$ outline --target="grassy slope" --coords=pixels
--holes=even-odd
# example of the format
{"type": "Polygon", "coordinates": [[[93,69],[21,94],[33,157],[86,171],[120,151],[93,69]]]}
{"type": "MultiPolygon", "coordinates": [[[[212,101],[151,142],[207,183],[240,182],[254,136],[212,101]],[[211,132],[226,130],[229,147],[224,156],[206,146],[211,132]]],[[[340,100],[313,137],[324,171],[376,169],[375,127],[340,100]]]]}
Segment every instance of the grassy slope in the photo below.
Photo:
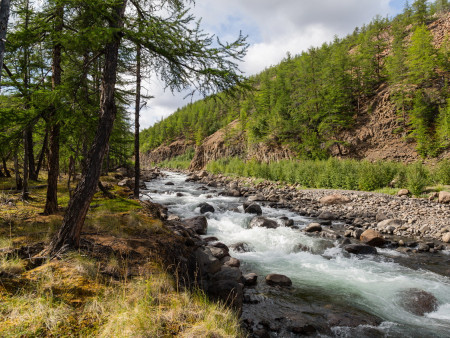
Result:
{"type": "MultiPolygon", "coordinates": [[[[31,190],[31,200],[25,203],[19,200],[19,194],[12,194],[3,190],[0,195],[0,337],[51,336],[163,337],[176,335],[188,337],[208,336],[221,337],[231,337],[242,336],[236,315],[221,304],[210,302],[201,291],[179,291],[172,275],[165,266],[167,259],[181,244],[170,234],[159,220],[153,219],[142,210],[138,202],[126,199],[130,191],[110,184],[117,198],[110,200],[103,197],[101,193],[96,194],[86,221],[83,238],[86,243],[79,251],[34,268],[32,262],[12,249],[22,247],[40,248],[61,225],[62,215],[46,216],[38,215],[43,210],[46,188],[31,190]]],[[[59,188],[60,206],[67,206],[68,196],[66,185],[62,184],[59,188]]],[[[12,182],[0,178],[0,186],[10,187],[12,182]]],[[[103,177],[102,182],[113,181],[113,177],[103,177]]]]}

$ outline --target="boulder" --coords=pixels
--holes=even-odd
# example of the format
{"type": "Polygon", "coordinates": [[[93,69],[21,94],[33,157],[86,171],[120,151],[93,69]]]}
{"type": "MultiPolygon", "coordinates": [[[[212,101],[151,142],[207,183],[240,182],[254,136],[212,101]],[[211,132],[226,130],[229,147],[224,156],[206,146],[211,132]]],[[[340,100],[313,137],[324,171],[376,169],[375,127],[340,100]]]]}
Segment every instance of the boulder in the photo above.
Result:
{"type": "Polygon", "coordinates": [[[441,203],[445,204],[449,204],[450,202],[450,192],[442,191],[440,192],[439,193],[438,202],[441,203]]]}
{"type": "Polygon", "coordinates": [[[347,252],[355,254],[377,254],[377,252],[376,248],[369,245],[361,244],[349,244],[351,245],[346,245],[344,248],[347,252]]]}
{"type": "Polygon", "coordinates": [[[172,186],[175,184],[172,182],[168,182],[164,184],[168,186],[172,186]]]}
{"type": "Polygon", "coordinates": [[[197,175],[199,177],[203,178],[208,176],[208,172],[204,170],[200,171],[197,175]]]}
{"type": "Polygon", "coordinates": [[[444,235],[442,237],[442,241],[446,243],[450,243],[450,232],[446,232],[448,233],[444,233],[444,235]]]}
{"type": "Polygon", "coordinates": [[[265,199],[262,195],[258,194],[256,195],[255,195],[248,197],[248,201],[250,202],[259,201],[264,201],[265,199]]]}
{"type": "Polygon", "coordinates": [[[130,188],[134,186],[134,180],[129,178],[126,178],[117,183],[118,186],[121,187],[128,187],[130,188]]]}
{"type": "Polygon", "coordinates": [[[207,220],[205,216],[200,216],[189,219],[182,220],[185,225],[185,227],[194,230],[197,234],[201,235],[205,235],[207,231],[207,220]]]}
{"type": "Polygon", "coordinates": [[[213,256],[220,260],[221,259],[229,255],[228,252],[228,250],[225,250],[225,249],[213,246],[208,246],[213,256]]]}
{"type": "Polygon", "coordinates": [[[332,213],[327,211],[323,211],[325,212],[320,213],[318,217],[319,218],[325,220],[335,220],[336,218],[335,214],[332,213]]]}
{"type": "Polygon", "coordinates": [[[279,227],[278,223],[276,221],[265,218],[266,217],[257,216],[252,219],[249,225],[249,228],[260,227],[271,228],[275,228],[279,227]]]}
{"type": "Polygon", "coordinates": [[[244,280],[245,287],[246,286],[253,286],[257,284],[257,278],[258,276],[254,273],[249,273],[243,276],[244,280]]]}
{"type": "Polygon", "coordinates": [[[202,249],[203,248],[198,248],[195,252],[195,258],[199,269],[201,273],[212,274],[214,274],[218,272],[221,268],[221,262],[215,257],[213,255],[209,249],[208,248],[202,249]]]}
{"type": "Polygon", "coordinates": [[[223,265],[225,266],[220,267],[222,268],[212,276],[213,281],[227,280],[232,281],[239,282],[239,283],[243,282],[242,277],[242,273],[240,269],[236,267],[232,267],[223,265]]]}
{"type": "Polygon", "coordinates": [[[392,227],[397,228],[401,226],[402,226],[403,222],[401,220],[393,219],[387,219],[382,221],[381,221],[377,224],[377,228],[380,230],[383,230],[387,228],[388,227],[392,227]]]}
{"type": "Polygon", "coordinates": [[[402,196],[408,196],[410,193],[411,192],[407,189],[402,189],[398,191],[397,196],[401,197],[402,196]]]}
{"type": "Polygon", "coordinates": [[[400,303],[403,308],[408,311],[418,316],[422,316],[426,313],[434,312],[438,307],[438,301],[434,295],[426,291],[415,288],[411,288],[400,292],[400,303]]]}
{"type": "Polygon", "coordinates": [[[239,259],[232,257],[228,256],[225,256],[225,257],[221,259],[222,264],[226,266],[239,268],[240,267],[240,263],[239,259]]]}
{"type": "Polygon", "coordinates": [[[247,243],[243,242],[240,242],[230,245],[230,248],[235,251],[241,253],[246,252],[250,252],[254,251],[252,247],[247,243]]]}
{"type": "Polygon", "coordinates": [[[312,232],[318,232],[322,231],[322,228],[320,224],[318,223],[310,223],[304,230],[304,231],[309,233],[312,232]]]}
{"type": "Polygon", "coordinates": [[[280,220],[283,222],[284,226],[289,227],[294,227],[294,220],[288,218],[288,217],[282,216],[284,217],[280,217],[280,220]]]}
{"type": "Polygon", "coordinates": [[[229,196],[234,197],[239,197],[241,196],[241,192],[238,190],[236,189],[231,190],[228,194],[229,196]]]}
{"type": "Polygon", "coordinates": [[[262,210],[260,206],[261,205],[255,204],[257,203],[252,203],[244,209],[244,212],[247,213],[259,215],[262,215],[262,210]]]}
{"type": "Polygon", "coordinates": [[[240,314],[242,310],[243,298],[243,284],[232,280],[220,280],[211,285],[208,289],[208,295],[212,297],[213,299],[217,299],[225,302],[229,305],[233,306],[240,314]]]}
{"type": "Polygon", "coordinates": [[[214,213],[215,211],[214,207],[211,205],[207,203],[202,203],[197,206],[198,207],[200,208],[200,213],[203,214],[204,214],[208,212],[214,213]]]}
{"type": "Polygon", "coordinates": [[[373,246],[379,247],[384,245],[385,244],[385,240],[380,233],[372,229],[369,229],[365,231],[360,235],[360,240],[366,244],[373,246]]]}
{"type": "Polygon", "coordinates": [[[329,195],[321,198],[319,201],[322,204],[326,205],[330,205],[343,204],[351,202],[350,198],[340,194],[332,194],[334,195],[329,195]]]}
{"type": "Polygon", "coordinates": [[[178,197],[182,197],[185,195],[183,193],[179,192],[177,192],[176,195],[178,197]]]}
{"type": "Polygon", "coordinates": [[[292,282],[290,278],[284,275],[278,274],[270,274],[266,276],[266,283],[271,286],[291,286],[292,284],[292,282]]]}
{"type": "Polygon", "coordinates": [[[171,215],[169,216],[168,216],[167,220],[170,221],[180,221],[180,217],[176,215],[171,215]]]}

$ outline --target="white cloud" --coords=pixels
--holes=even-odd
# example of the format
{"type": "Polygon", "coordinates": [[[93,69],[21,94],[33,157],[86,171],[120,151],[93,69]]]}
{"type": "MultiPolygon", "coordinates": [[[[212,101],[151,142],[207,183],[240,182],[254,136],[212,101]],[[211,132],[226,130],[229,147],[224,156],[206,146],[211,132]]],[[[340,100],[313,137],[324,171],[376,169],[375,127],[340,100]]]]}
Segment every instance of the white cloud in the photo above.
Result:
{"type": "MultiPolygon", "coordinates": [[[[293,55],[298,54],[312,46],[319,46],[323,43],[331,41],[334,35],[342,37],[352,32],[354,28],[367,23],[378,14],[383,16],[396,14],[392,4],[398,9],[404,0],[284,0],[277,1],[270,0],[205,0],[197,1],[193,11],[197,17],[201,17],[204,29],[209,33],[215,34],[226,41],[237,37],[240,31],[249,35],[250,48],[241,69],[249,76],[260,72],[269,66],[277,64],[285,57],[288,51],[293,55]]],[[[153,80],[147,90],[156,98],[149,102],[149,109],[142,111],[142,127],[147,127],[161,118],[173,113],[176,109],[189,103],[191,99],[183,100],[184,94],[173,95],[170,91],[162,91],[163,86],[157,81],[153,80]]]]}

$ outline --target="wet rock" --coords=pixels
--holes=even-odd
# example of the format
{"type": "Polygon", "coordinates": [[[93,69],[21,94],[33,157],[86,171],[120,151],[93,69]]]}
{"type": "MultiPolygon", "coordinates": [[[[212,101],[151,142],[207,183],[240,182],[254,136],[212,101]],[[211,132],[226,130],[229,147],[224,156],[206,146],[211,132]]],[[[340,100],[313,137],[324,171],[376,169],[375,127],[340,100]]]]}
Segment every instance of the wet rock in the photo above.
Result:
{"type": "Polygon", "coordinates": [[[434,295],[426,291],[415,288],[411,288],[400,292],[400,303],[404,309],[418,316],[422,316],[426,313],[429,313],[437,310],[438,305],[438,301],[434,295]]]}
{"type": "Polygon", "coordinates": [[[202,203],[197,206],[198,207],[200,208],[200,213],[203,214],[204,214],[208,212],[214,213],[215,211],[214,207],[211,205],[207,203],[202,203]]]}
{"type": "Polygon", "coordinates": [[[355,239],[360,239],[361,236],[364,231],[361,229],[357,229],[352,232],[352,237],[357,238],[355,239]]]}
{"type": "Polygon", "coordinates": [[[304,231],[309,233],[312,232],[318,232],[322,231],[322,228],[320,224],[318,223],[310,223],[304,230],[304,231]]]}
{"type": "Polygon", "coordinates": [[[445,233],[442,237],[442,241],[445,243],[450,243],[450,232],[445,233]]]}
{"type": "Polygon", "coordinates": [[[377,224],[377,228],[380,230],[384,230],[389,227],[394,227],[395,229],[402,226],[403,222],[401,220],[393,219],[387,219],[382,221],[381,221],[377,224]]]}
{"type": "Polygon", "coordinates": [[[172,182],[168,182],[164,184],[168,186],[172,186],[175,184],[172,182]]]}
{"type": "Polygon", "coordinates": [[[171,215],[169,216],[168,216],[167,220],[170,221],[180,221],[180,217],[176,215],[171,215]]]}
{"type": "Polygon", "coordinates": [[[202,186],[196,189],[198,191],[206,191],[209,189],[206,187],[202,186]]]}
{"type": "Polygon", "coordinates": [[[240,267],[240,263],[239,259],[233,257],[227,256],[225,256],[225,257],[221,259],[222,264],[226,266],[232,267],[236,267],[236,268],[240,267]]]}
{"type": "Polygon", "coordinates": [[[287,329],[291,332],[297,335],[302,335],[302,336],[306,335],[310,335],[316,333],[317,330],[316,329],[313,325],[306,323],[294,323],[287,329]]]}
{"type": "Polygon", "coordinates": [[[450,203],[450,192],[442,191],[440,193],[439,191],[438,201],[439,203],[448,204],[450,203]]]}
{"type": "Polygon", "coordinates": [[[321,198],[319,201],[322,204],[326,205],[330,205],[343,204],[351,202],[350,198],[340,194],[332,194],[334,195],[329,195],[321,198]]]}
{"type": "Polygon", "coordinates": [[[347,252],[355,254],[377,254],[377,252],[376,248],[369,245],[361,244],[349,244],[351,245],[346,245],[344,248],[347,252]]]}
{"type": "Polygon", "coordinates": [[[228,252],[229,251],[222,248],[212,246],[208,246],[213,256],[220,260],[221,259],[229,255],[228,252]]]}
{"type": "Polygon", "coordinates": [[[271,286],[291,286],[292,284],[292,282],[290,278],[284,275],[278,274],[270,274],[266,276],[266,283],[271,286]]]}
{"type": "Polygon", "coordinates": [[[336,215],[334,213],[326,211],[325,211],[321,213],[320,213],[318,217],[321,219],[326,220],[334,220],[336,219],[336,215]]]}
{"type": "Polygon", "coordinates": [[[269,332],[265,329],[258,329],[253,332],[253,336],[259,338],[270,338],[270,336],[269,332]]]}
{"type": "Polygon", "coordinates": [[[360,235],[360,240],[366,244],[373,246],[379,247],[384,245],[385,244],[385,240],[380,233],[372,229],[369,229],[365,231],[360,235]]]}
{"type": "Polygon", "coordinates": [[[279,227],[278,223],[276,221],[265,218],[266,217],[257,216],[252,219],[249,225],[249,228],[260,227],[271,228],[275,228],[279,227]]]}
{"type": "Polygon", "coordinates": [[[423,243],[420,243],[417,249],[420,252],[427,252],[431,249],[430,248],[427,244],[423,243]]]}
{"type": "Polygon", "coordinates": [[[214,242],[220,240],[216,237],[214,236],[210,236],[203,239],[205,242],[214,242]]]}
{"type": "Polygon", "coordinates": [[[240,269],[236,267],[232,267],[223,265],[220,270],[213,275],[212,278],[215,281],[224,280],[228,280],[238,282],[240,283],[243,282],[242,277],[242,273],[240,269]]]}
{"type": "Polygon", "coordinates": [[[223,301],[232,306],[240,313],[242,312],[243,296],[243,284],[232,280],[218,280],[212,285],[208,288],[208,293],[212,298],[217,299],[223,301]]]}
{"type": "Polygon", "coordinates": [[[202,249],[203,248],[198,248],[195,252],[195,256],[198,267],[201,273],[214,274],[218,272],[221,268],[221,262],[215,257],[213,255],[209,249],[208,248],[202,249]]]}
{"type": "Polygon", "coordinates": [[[294,227],[294,222],[293,220],[288,218],[289,217],[282,216],[284,217],[280,217],[280,219],[284,225],[284,226],[289,227],[294,227]]]}
{"type": "Polygon", "coordinates": [[[189,219],[187,219],[183,220],[184,225],[185,223],[186,228],[194,230],[197,234],[204,235],[206,234],[207,230],[207,220],[205,216],[199,216],[189,219]]]}
{"type": "Polygon", "coordinates": [[[402,196],[408,196],[410,193],[411,192],[407,189],[402,189],[398,191],[397,196],[401,197],[402,196]]]}
{"type": "Polygon", "coordinates": [[[244,280],[245,287],[246,286],[253,286],[257,284],[257,280],[258,276],[254,273],[248,273],[243,276],[244,280]]]}
{"type": "Polygon", "coordinates": [[[250,202],[259,201],[263,201],[265,200],[264,196],[260,195],[262,194],[258,194],[256,195],[255,195],[248,197],[248,201],[250,202]]]}
{"type": "Polygon", "coordinates": [[[230,196],[235,197],[239,197],[241,196],[241,192],[239,190],[235,189],[231,190],[228,194],[230,196]]]}
{"type": "Polygon", "coordinates": [[[247,213],[259,215],[262,215],[262,210],[259,204],[254,203],[252,204],[251,204],[244,209],[244,212],[247,213]]]}
{"type": "Polygon", "coordinates": [[[251,252],[255,250],[247,243],[243,242],[240,242],[230,245],[230,248],[235,251],[241,253],[247,252],[251,252]]]}
{"type": "Polygon", "coordinates": [[[183,193],[179,192],[177,192],[176,195],[177,197],[181,197],[185,196],[183,193]]]}

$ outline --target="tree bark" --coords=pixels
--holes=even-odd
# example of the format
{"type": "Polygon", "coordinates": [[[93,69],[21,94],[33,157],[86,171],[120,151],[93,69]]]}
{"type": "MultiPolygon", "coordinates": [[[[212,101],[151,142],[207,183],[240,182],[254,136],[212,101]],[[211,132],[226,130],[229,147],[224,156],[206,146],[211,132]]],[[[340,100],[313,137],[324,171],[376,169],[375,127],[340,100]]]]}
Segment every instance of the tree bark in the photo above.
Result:
{"type": "Polygon", "coordinates": [[[10,0],[1,0],[0,11],[0,87],[1,85],[1,78],[3,63],[5,48],[6,36],[8,23],[9,19],[10,9],[10,0]]]}
{"type": "Polygon", "coordinates": [[[23,183],[21,178],[20,175],[18,161],[18,157],[17,152],[14,156],[14,168],[16,184],[16,190],[20,191],[21,189],[22,191],[22,183],[23,183]]]}
{"type": "Polygon", "coordinates": [[[108,146],[109,138],[111,134],[117,110],[115,102],[115,89],[117,70],[119,55],[118,53],[121,40],[121,34],[117,32],[123,27],[123,19],[126,6],[128,0],[124,0],[113,7],[113,14],[110,20],[110,28],[117,30],[112,40],[105,45],[104,53],[105,59],[102,77],[102,82],[100,104],[100,116],[94,141],[88,156],[86,168],[72,198],[70,199],[68,208],[64,217],[62,225],[59,231],[52,240],[45,252],[53,256],[66,249],[79,246],[81,231],[92,199],[97,187],[101,171],[103,159],[108,146]]]}
{"type": "MultiPolygon", "coordinates": [[[[49,165],[48,178],[48,184],[46,202],[44,213],[48,215],[56,213],[58,209],[57,188],[59,172],[59,154],[60,124],[57,118],[56,106],[51,106],[49,119],[50,123],[50,141],[48,161],[49,165]]],[[[56,41],[53,48],[52,63],[52,90],[56,90],[61,83],[61,75],[62,71],[61,66],[61,57],[62,47],[60,42],[56,41]]],[[[55,9],[55,33],[58,34],[62,32],[63,28],[63,20],[64,10],[62,5],[58,5],[55,9]]]]}
{"type": "MultiPolygon", "coordinates": [[[[10,178],[11,176],[11,175],[8,169],[7,168],[7,164],[6,160],[7,160],[4,156],[2,159],[3,167],[3,169],[5,173],[6,177],[10,178]]],[[[9,158],[9,155],[8,156],[9,158]]]]}
{"type": "Polygon", "coordinates": [[[40,153],[39,152],[38,162],[36,168],[36,176],[39,177],[40,170],[41,170],[45,155],[46,151],[47,153],[48,141],[48,130],[45,134],[42,147],[40,153]]]}
{"type": "Polygon", "coordinates": [[[134,194],[135,199],[139,199],[140,187],[139,188],[140,172],[140,160],[139,137],[139,131],[140,127],[139,122],[140,107],[141,89],[141,45],[137,43],[136,68],[136,88],[135,111],[135,129],[134,142],[135,164],[135,171],[134,194]]]}
{"type": "Polygon", "coordinates": [[[23,134],[24,149],[23,168],[23,177],[22,194],[22,198],[23,200],[27,200],[29,196],[28,185],[28,180],[29,176],[28,169],[29,169],[28,164],[29,155],[28,152],[29,147],[28,143],[27,130],[25,130],[23,134]]]}
{"type": "Polygon", "coordinates": [[[33,140],[33,131],[31,126],[25,130],[25,134],[27,149],[26,154],[27,152],[28,160],[27,158],[28,166],[28,179],[37,181],[37,177],[35,169],[34,153],[33,140]]]}

